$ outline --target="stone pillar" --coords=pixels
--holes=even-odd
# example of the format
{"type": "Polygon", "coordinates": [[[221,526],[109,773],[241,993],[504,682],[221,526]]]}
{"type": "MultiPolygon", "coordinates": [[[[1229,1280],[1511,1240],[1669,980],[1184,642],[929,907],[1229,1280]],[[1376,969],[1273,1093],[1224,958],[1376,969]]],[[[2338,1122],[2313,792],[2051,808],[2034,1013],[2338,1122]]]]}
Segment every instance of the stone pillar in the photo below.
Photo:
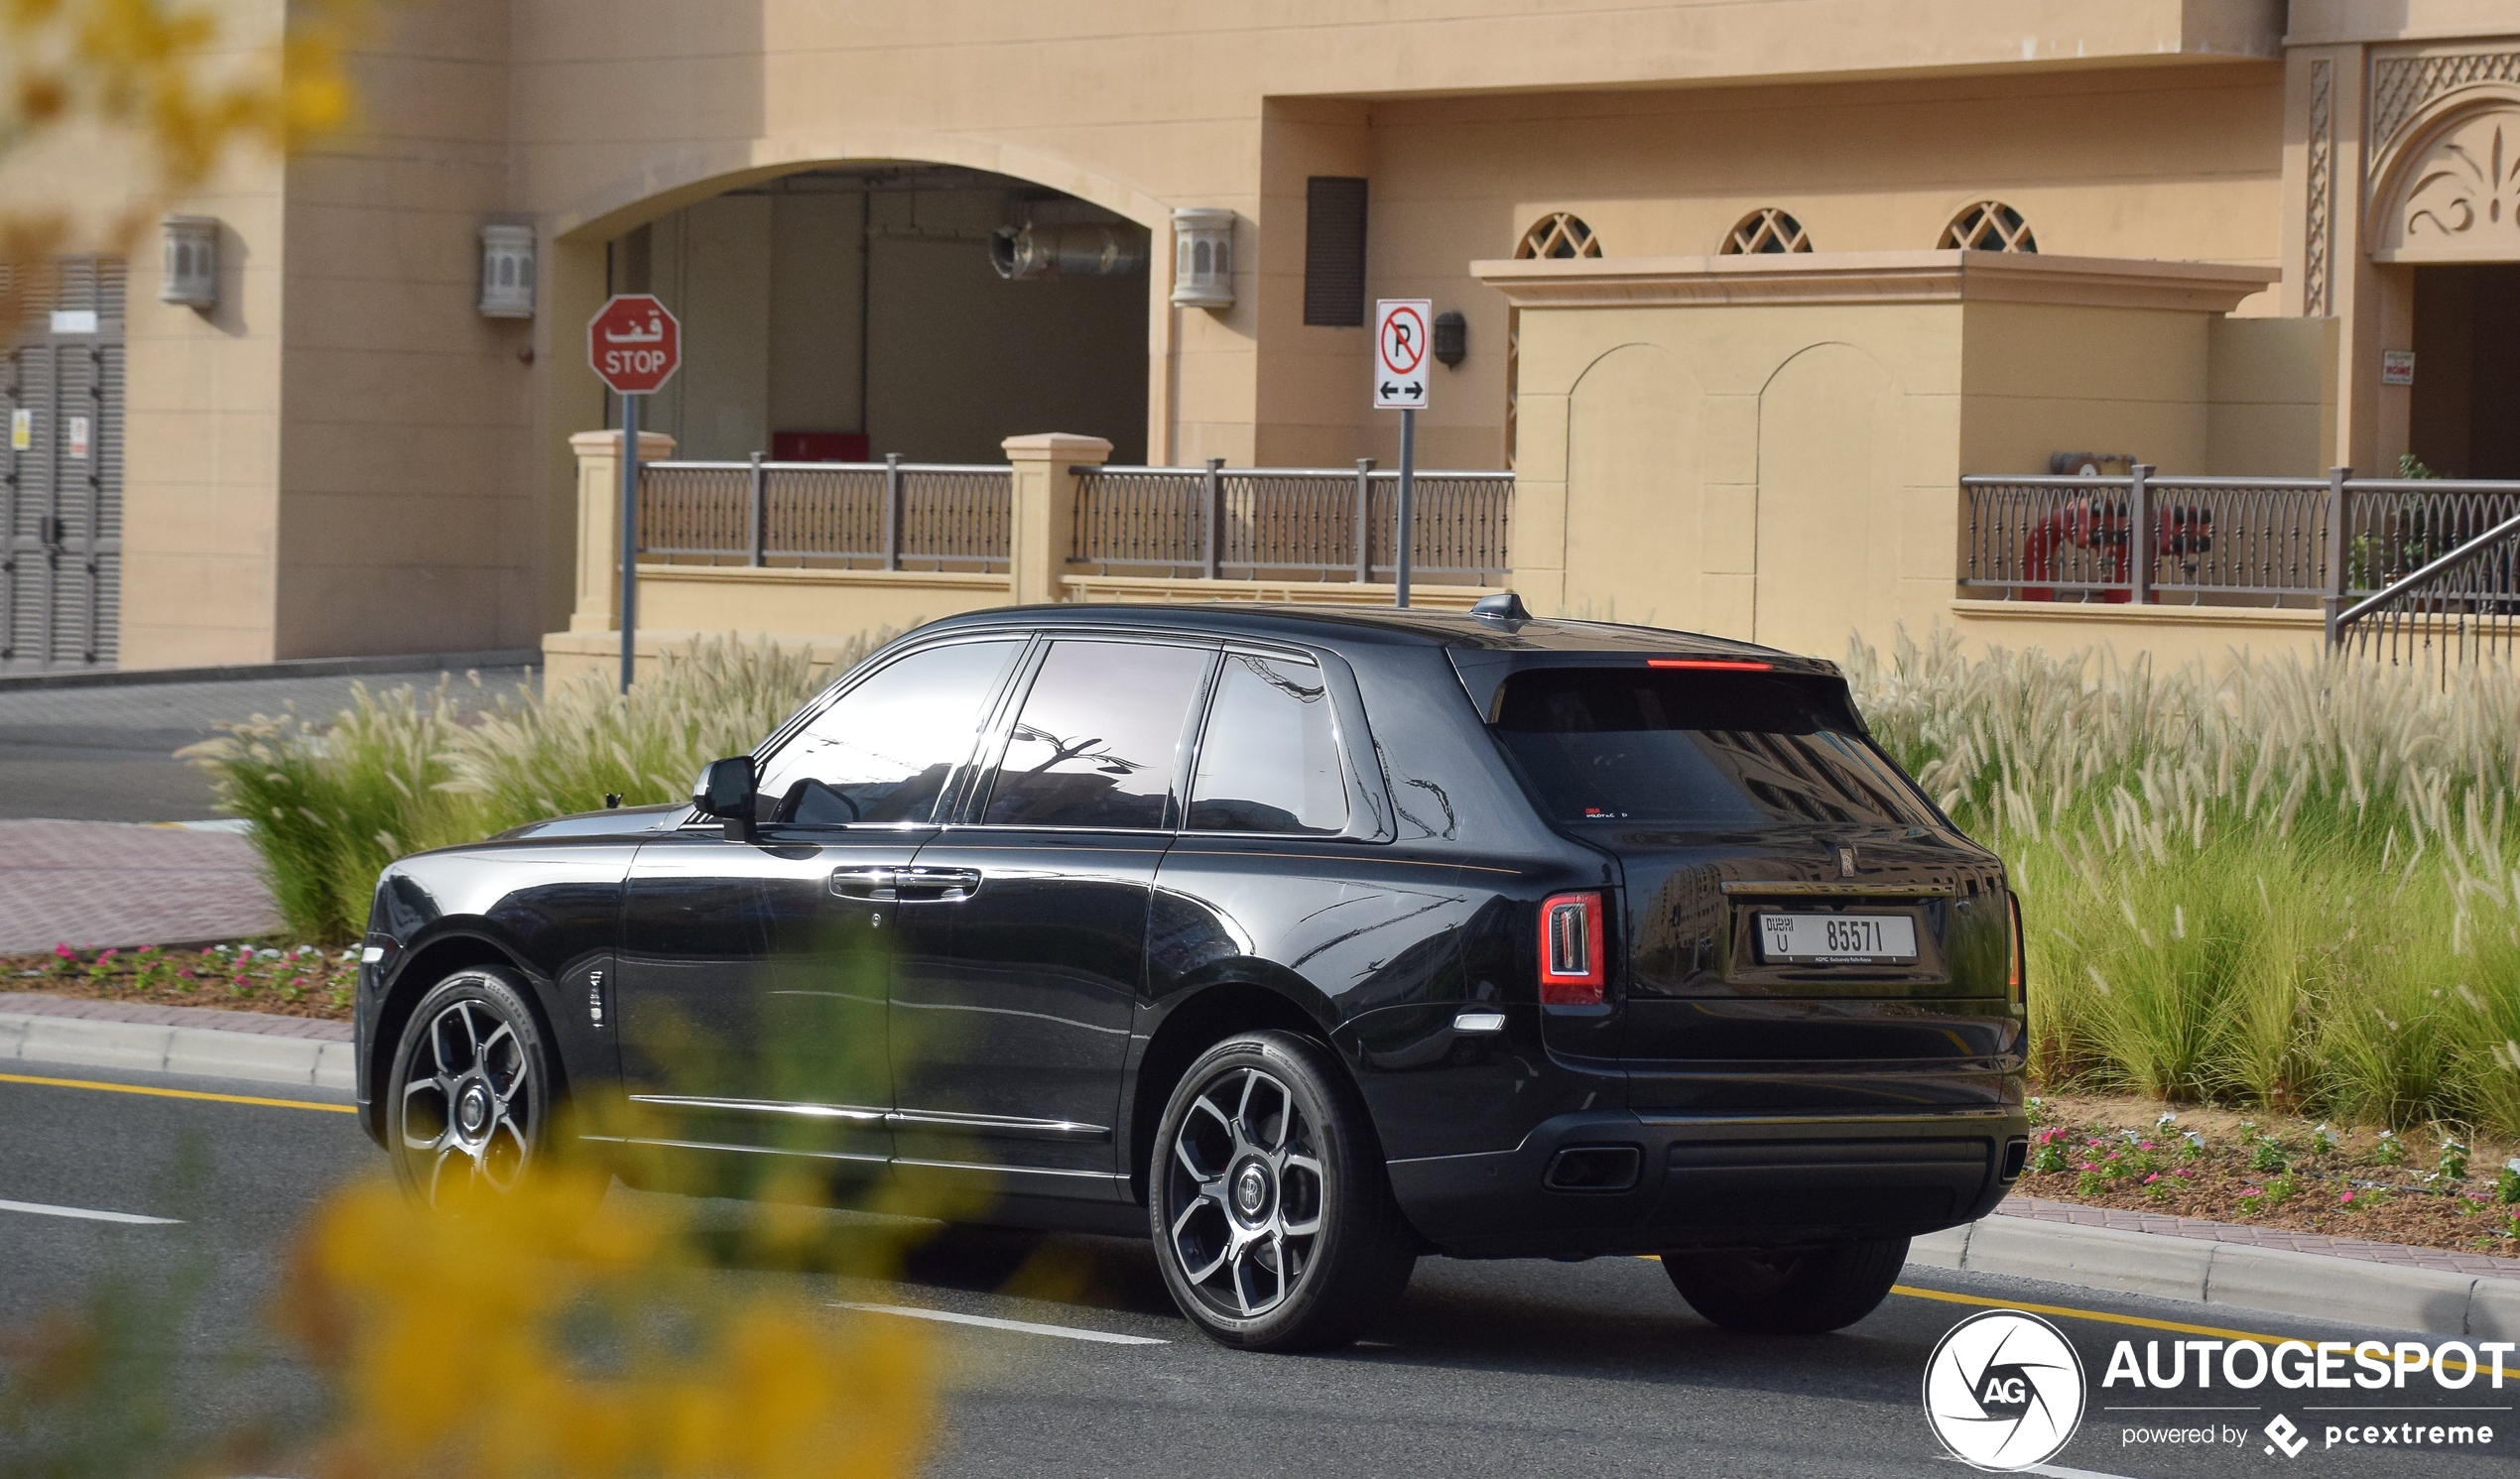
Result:
{"type": "MultiPolygon", "coordinates": [[[[577,508],[575,599],[568,629],[573,632],[608,632],[618,630],[619,578],[620,432],[619,429],[578,432],[568,438],[577,464],[577,508]]],[[[643,463],[670,458],[677,442],[670,434],[642,431],[639,453],[643,463]]]]}
{"type": "Polygon", "coordinates": [[[1080,464],[1098,465],[1106,461],[1113,445],[1102,437],[1050,432],[1008,437],[1001,444],[1012,467],[1012,521],[1010,544],[1011,597],[1016,604],[1052,603],[1062,600],[1074,517],[1076,479],[1071,469],[1080,464]]]}

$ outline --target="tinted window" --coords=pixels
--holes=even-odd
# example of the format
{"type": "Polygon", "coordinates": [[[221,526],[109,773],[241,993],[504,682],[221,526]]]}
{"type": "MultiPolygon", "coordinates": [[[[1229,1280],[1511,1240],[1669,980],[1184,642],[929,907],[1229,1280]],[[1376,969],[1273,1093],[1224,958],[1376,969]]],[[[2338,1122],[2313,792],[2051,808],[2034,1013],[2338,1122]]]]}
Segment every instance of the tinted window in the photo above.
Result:
{"type": "Polygon", "coordinates": [[[1861,735],[1832,682],[1783,675],[1608,669],[1542,669],[1516,675],[1504,687],[1495,728],[1523,768],[1542,804],[1558,819],[1646,821],[1722,827],[1787,822],[1924,824],[1933,817],[1911,786],[1861,735]]]}
{"type": "Polygon", "coordinates": [[[1346,825],[1347,807],[1331,707],[1320,668],[1307,663],[1227,653],[1202,739],[1188,824],[1191,829],[1273,832],[1337,832],[1346,825]]]}
{"type": "Polygon", "coordinates": [[[955,768],[969,760],[982,710],[1021,645],[1013,639],[937,647],[901,658],[857,684],[782,746],[765,766],[761,790],[769,820],[806,825],[926,822],[955,768]]]}
{"type": "Polygon", "coordinates": [[[1203,649],[1071,640],[1052,645],[1020,711],[983,817],[984,823],[1052,827],[1159,828],[1168,824],[1167,808],[1186,721],[1213,654],[1203,649]]]}

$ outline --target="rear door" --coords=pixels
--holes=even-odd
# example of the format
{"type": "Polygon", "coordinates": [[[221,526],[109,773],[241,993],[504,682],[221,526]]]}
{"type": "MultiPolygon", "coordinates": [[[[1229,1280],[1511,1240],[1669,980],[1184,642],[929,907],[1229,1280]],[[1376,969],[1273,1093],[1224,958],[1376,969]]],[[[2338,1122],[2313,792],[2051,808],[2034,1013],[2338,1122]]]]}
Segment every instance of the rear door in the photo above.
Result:
{"type": "Polygon", "coordinates": [[[1670,663],[1530,668],[1507,678],[1496,700],[1494,730],[1555,824],[1616,857],[1623,880],[1616,916],[1625,995],[1621,1045],[1637,1110],[1879,1109],[1986,1102],[2021,1031],[2008,988],[2009,919],[1999,863],[1952,828],[1865,735],[1836,678],[1736,665],[1723,668],[1670,663]]]}
{"type": "Polygon", "coordinates": [[[900,1163],[1007,1172],[1007,1189],[1058,1192],[1114,1175],[1118,1089],[1144,979],[1150,889],[1180,816],[1181,771],[1192,719],[1217,659],[1215,644],[1062,637],[1042,645],[999,749],[970,798],[964,819],[922,847],[902,896],[903,953],[894,977],[890,1038],[899,1109],[894,1121],[900,1163]]]}

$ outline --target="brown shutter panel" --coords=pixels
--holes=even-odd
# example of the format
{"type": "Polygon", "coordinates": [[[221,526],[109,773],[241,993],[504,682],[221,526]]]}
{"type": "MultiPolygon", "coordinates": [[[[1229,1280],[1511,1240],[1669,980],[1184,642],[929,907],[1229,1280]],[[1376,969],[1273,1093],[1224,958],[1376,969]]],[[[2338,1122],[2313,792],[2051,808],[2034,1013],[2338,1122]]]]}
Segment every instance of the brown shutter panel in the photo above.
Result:
{"type": "Polygon", "coordinates": [[[1309,178],[1304,307],[1304,323],[1324,326],[1362,326],[1365,319],[1365,277],[1366,180],[1357,178],[1316,177],[1309,178]]]}

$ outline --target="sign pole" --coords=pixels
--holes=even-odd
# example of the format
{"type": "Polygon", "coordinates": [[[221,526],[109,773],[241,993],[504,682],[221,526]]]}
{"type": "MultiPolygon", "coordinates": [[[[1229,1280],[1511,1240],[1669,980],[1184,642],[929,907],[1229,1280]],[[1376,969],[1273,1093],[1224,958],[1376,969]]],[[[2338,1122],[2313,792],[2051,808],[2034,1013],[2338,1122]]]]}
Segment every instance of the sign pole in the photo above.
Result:
{"type": "Polygon", "coordinates": [[[1371,401],[1375,409],[1399,410],[1401,418],[1396,519],[1397,548],[1394,553],[1395,609],[1409,608],[1414,558],[1415,503],[1414,472],[1415,415],[1428,405],[1429,382],[1425,363],[1430,346],[1429,329],[1433,304],[1426,300],[1383,300],[1376,303],[1373,325],[1374,377],[1371,401]]]}
{"type": "Polygon", "coordinates": [[[635,668],[636,582],[635,562],[638,544],[639,432],[639,406],[644,397],[636,394],[621,395],[623,442],[620,463],[622,471],[620,516],[620,650],[619,690],[627,695],[633,683],[635,668]]]}
{"type": "Polygon", "coordinates": [[[644,397],[665,385],[680,367],[680,323],[653,294],[626,294],[611,297],[588,322],[589,366],[610,391],[620,398],[621,422],[619,535],[619,577],[620,692],[628,694],[635,678],[636,587],[640,476],[639,410],[644,397]]]}
{"type": "Polygon", "coordinates": [[[1409,608],[1414,545],[1414,427],[1416,412],[1413,408],[1402,408],[1397,494],[1397,543],[1395,555],[1395,608],[1409,608]]]}

